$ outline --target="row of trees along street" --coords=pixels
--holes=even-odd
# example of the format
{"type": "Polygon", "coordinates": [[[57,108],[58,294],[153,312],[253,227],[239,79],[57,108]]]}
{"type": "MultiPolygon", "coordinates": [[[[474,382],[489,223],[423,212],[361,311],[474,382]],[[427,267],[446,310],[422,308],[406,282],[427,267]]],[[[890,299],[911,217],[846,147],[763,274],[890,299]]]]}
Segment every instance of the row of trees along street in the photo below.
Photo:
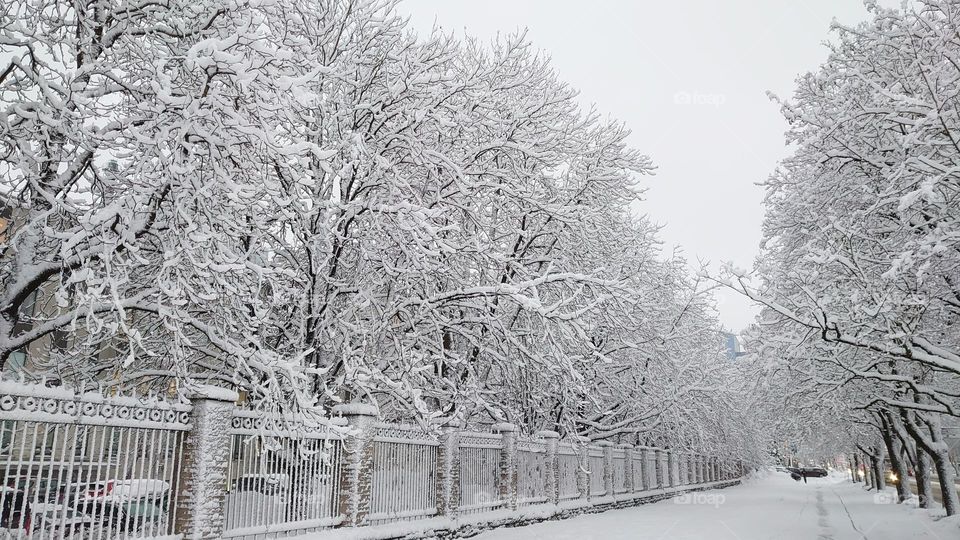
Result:
{"type": "Polygon", "coordinates": [[[816,71],[799,78],[793,99],[781,102],[794,152],[766,182],[766,213],[762,251],[753,273],[731,269],[716,280],[759,301],[765,307],[749,340],[764,382],[757,391],[768,395],[767,424],[827,455],[843,454],[864,456],[882,488],[885,456],[900,479],[900,500],[908,496],[908,471],[915,471],[923,506],[930,504],[930,469],[936,473],[948,515],[960,511],[944,425],[958,425],[960,389],[960,113],[957,90],[960,79],[960,5],[953,1],[925,0],[902,10],[889,10],[868,2],[873,19],[855,27],[836,26],[830,58],[816,71]]]}
{"type": "MultiPolygon", "coordinates": [[[[427,422],[440,416],[475,423],[513,421],[525,430],[552,429],[597,440],[664,445],[758,462],[764,447],[739,366],[725,360],[714,307],[683,258],[660,252],[656,226],[629,210],[642,193],[638,180],[654,171],[650,159],[627,146],[627,128],[586,108],[521,33],[487,44],[443,34],[415,36],[390,0],[191,0],[67,3],[50,0],[11,0],[0,12],[0,186],[8,221],[0,237],[0,367],[29,378],[52,377],[72,386],[165,391],[202,383],[238,388],[256,408],[318,411],[345,400],[375,402],[389,419],[427,422]]],[[[946,391],[935,372],[925,385],[946,391]]],[[[915,427],[929,418],[909,416],[915,427]]]]}

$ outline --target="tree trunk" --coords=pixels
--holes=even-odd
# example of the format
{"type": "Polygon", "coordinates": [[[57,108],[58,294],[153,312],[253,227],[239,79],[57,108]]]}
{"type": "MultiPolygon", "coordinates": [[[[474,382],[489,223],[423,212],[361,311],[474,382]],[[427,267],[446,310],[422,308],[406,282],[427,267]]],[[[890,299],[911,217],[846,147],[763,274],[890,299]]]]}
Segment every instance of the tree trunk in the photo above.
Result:
{"type": "Polygon", "coordinates": [[[854,481],[859,483],[863,480],[860,474],[860,464],[859,453],[855,452],[853,455],[853,474],[855,479],[854,481]]]}
{"type": "Polygon", "coordinates": [[[881,431],[896,479],[896,486],[898,497],[898,502],[901,503],[910,497],[911,493],[908,485],[909,479],[907,467],[903,458],[902,447],[899,439],[894,432],[889,420],[889,415],[885,412],[881,417],[883,429],[881,431]]]}
{"type": "Polygon", "coordinates": [[[876,444],[870,447],[865,447],[858,445],[858,447],[865,455],[867,460],[868,474],[870,488],[874,488],[881,492],[885,487],[883,471],[883,449],[882,445],[876,444]]]}
{"type": "Polygon", "coordinates": [[[956,474],[949,456],[949,449],[946,443],[942,441],[935,442],[934,451],[931,453],[937,473],[941,489],[943,505],[948,516],[952,516],[960,512],[960,497],[958,497],[956,486],[956,474]]]}
{"type": "MultiPolygon", "coordinates": [[[[923,448],[933,461],[940,485],[943,504],[947,516],[956,515],[960,509],[960,498],[957,493],[955,482],[956,475],[949,457],[949,448],[943,440],[939,419],[939,415],[933,414],[931,419],[925,418],[915,411],[903,411],[903,425],[914,438],[918,446],[923,448]],[[913,420],[915,418],[922,422],[923,426],[913,420]]],[[[918,447],[918,457],[921,452],[918,447]]]]}
{"type": "Polygon", "coordinates": [[[918,445],[916,449],[916,457],[915,478],[917,483],[919,504],[919,508],[930,508],[930,503],[933,499],[933,494],[930,476],[930,458],[926,451],[918,445]]]}
{"type": "Polygon", "coordinates": [[[920,508],[929,508],[932,497],[932,488],[930,478],[930,460],[929,456],[913,435],[906,430],[900,418],[894,414],[890,414],[889,419],[906,454],[911,463],[914,473],[914,477],[917,484],[918,503],[920,508]]]}
{"type": "Polygon", "coordinates": [[[860,456],[861,465],[863,472],[863,477],[865,486],[867,490],[873,489],[873,477],[872,473],[873,469],[871,465],[869,456],[864,454],[860,456]]]}
{"type": "Polygon", "coordinates": [[[884,466],[883,468],[884,458],[881,448],[877,448],[878,452],[874,455],[871,455],[871,461],[873,468],[875,483],[874,487],[879,491],[883,491],[886,487],[885,483],[884,466]]]}

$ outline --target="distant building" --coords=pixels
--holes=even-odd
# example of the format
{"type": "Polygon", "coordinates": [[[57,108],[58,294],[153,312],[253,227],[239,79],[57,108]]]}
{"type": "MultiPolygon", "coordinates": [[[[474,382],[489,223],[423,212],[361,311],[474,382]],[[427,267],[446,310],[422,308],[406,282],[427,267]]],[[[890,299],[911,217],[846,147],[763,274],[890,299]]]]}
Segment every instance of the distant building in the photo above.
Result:
{"type": "Polygon", "coordinates": [[[737,335],[732,333],[724,332],[722,334],[724,338],[727,355],[729,359],[734,360],[738,357],[746,354],[743,348],[741,338],[737,335]]]}

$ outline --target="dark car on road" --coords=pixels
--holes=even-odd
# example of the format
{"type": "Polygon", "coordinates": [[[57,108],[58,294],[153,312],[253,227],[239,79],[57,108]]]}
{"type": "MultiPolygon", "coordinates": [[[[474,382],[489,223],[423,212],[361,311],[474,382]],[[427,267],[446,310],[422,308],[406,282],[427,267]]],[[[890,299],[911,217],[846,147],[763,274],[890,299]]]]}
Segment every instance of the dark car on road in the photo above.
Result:
{"type": "Polygon", "coordinates": [[[797,481],[808,478],[826,477],[828,473],[825,469],[818,467],[787,467],[786,469],[790,474],[793,479],[797,481]]]}

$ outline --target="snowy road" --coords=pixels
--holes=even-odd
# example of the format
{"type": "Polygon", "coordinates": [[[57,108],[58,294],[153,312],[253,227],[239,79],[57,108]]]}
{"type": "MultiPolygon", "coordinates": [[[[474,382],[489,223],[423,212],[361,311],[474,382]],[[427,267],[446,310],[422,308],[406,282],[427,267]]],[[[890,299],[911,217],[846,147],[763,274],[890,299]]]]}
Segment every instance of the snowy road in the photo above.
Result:
{"type": "Polygon", "coordinates": [[[810,484],[796,483],[784,474],[774,474],[749,484],[713,492],[705,492],[695,501],[671,500],[649,505],[516,528],[491,531],[478,536],[477,540],[701,540],[943,540],[960,538],[960,521],[954,520],[936,522],[916,509],[882,502],[888,497],[880,496],[880,501],[857,485],[837,479],[810,479],[810,484]]]}

